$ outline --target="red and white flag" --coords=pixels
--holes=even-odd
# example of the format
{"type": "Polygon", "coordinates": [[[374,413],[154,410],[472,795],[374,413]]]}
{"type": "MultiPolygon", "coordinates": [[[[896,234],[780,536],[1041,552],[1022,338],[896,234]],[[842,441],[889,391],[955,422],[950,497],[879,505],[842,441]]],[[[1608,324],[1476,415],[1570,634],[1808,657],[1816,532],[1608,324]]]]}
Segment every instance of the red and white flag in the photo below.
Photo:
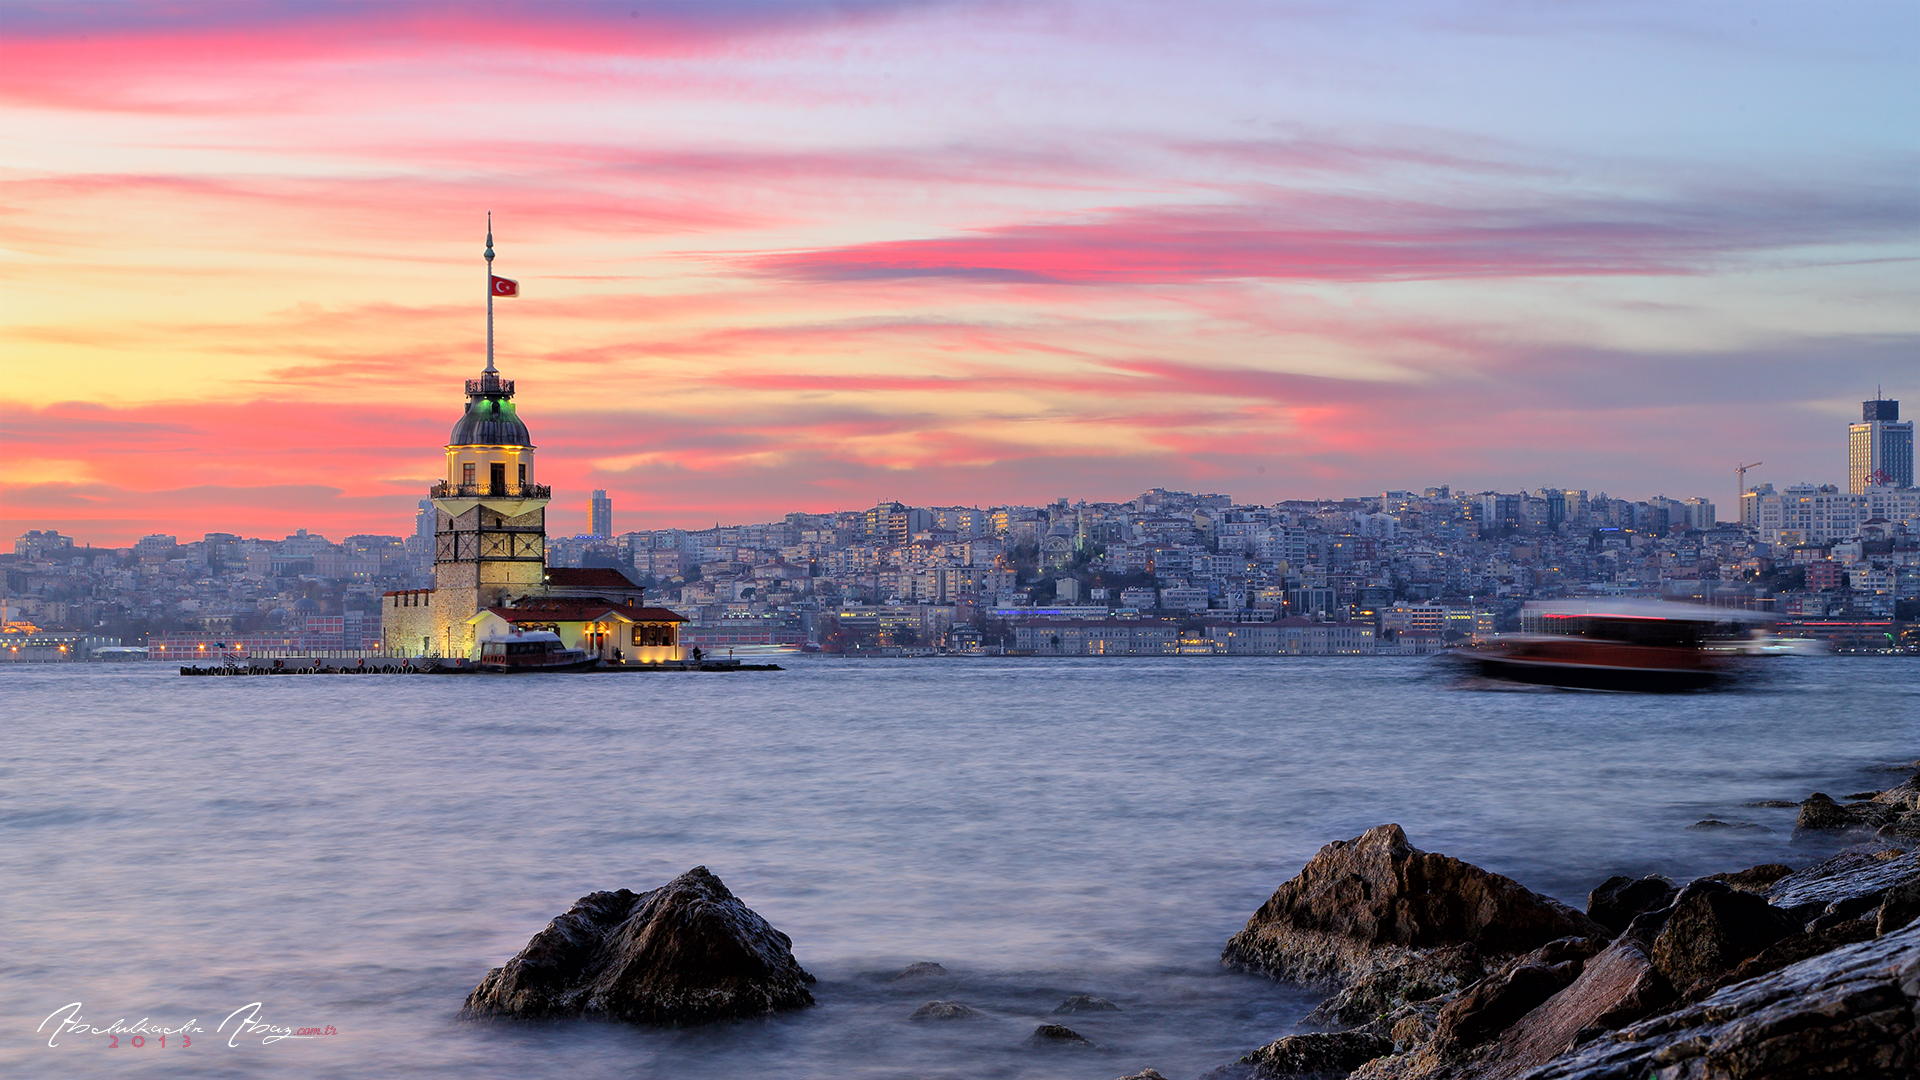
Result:
{"type": "Polygon", "coordinates": [[[489,282],[491,295],[501,297],[517,297],[519,293],[517,281],[496,276],[489,275],[489,282]]]}

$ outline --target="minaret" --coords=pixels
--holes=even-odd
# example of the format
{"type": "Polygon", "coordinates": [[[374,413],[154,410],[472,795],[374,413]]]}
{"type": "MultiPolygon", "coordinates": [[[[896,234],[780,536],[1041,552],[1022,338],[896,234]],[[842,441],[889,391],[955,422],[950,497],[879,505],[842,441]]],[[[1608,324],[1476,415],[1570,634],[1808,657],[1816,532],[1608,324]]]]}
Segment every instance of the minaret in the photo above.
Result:
{"type": "Polygon", "coordinates": [[[435,652],[448,657],[469,657],[474,646],[467,619],[480,610],[541,589],[545,568],[544,510],[550,498],[550,488],[534,482],[534,445],[514,406],[514,382],[500,377],[494,364],[493,297],[500,288],[492,274],[493,244],[489,214],[485,254],[487,266],[487,363],[480,378],[465,381],[466,408],[448,439],[445,478],[430,489],[436,516],[432,644],[435,652]]]}

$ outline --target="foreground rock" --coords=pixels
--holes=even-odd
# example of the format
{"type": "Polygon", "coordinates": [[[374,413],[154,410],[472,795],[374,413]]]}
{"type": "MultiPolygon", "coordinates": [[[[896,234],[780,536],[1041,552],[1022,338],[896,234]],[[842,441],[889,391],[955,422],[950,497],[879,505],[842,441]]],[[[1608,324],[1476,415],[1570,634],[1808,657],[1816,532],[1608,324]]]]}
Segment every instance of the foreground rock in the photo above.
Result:
{"type": "Polygon", "coordinates": [[[1604,935],[1605,929],[1586,916],[1503,877],[1450,857],[1413,848],[1398,824],[1378,826],[1354,839],[1327,844],[1294,878],[1280,886],[1243,929],[1229,940],[1221,958],[1226,964],[1279,977],[1312,982],[1353,980],[1448,947],[1469,946],[1483,956],[1502,957],[1521,953],[1558,938],[1604,935]]]}
{"type": "Polygon", "coordinates": [[[588,1016],[641,1024],[678,1027],[813,1005],[807,986],[815,981],[793,958],[790,939],[737,899],[704,867],[697,867],[661,887],[639,895],[625,889],[589,894],[553,921],[504,966],[491,970],[466,1000],[466,1016],[544,1018],[588,1016]]]}
{"type": "Polygon", "coordinates": [[[1920,1075],[1920,1032],[1916,1031],[1916,1009],[1920,1009],[1920,926],[1805,960],[1767,976],[1729,986],[1698,1003],[1597,1038],[1528,1075],[1529,1080],[1606,1080],[1657,1075],[1665,1080],[1720,1078],[1897,1077],[1920,1075]]]}

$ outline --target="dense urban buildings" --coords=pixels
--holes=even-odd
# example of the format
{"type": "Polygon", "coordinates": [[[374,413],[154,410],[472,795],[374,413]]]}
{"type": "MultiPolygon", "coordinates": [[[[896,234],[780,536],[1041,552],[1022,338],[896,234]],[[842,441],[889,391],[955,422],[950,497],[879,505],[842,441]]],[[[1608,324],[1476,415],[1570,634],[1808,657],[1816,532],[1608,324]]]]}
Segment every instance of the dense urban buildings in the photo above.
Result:
{"type": "MultiPolygon", "coordinates": [[[[1227,494],[1152,490],[1121,502],[1058,501],[1043,506],[915,506],[896,501],[831,513],[794,513],[768,523],[546,537],[530,439],[512,408],[511,383],[490,372],[468,384],[468,407],[447,450],[447,475],[422,506],[412,535],[326,538],[303,531],[274,541],[213,532],[184,544],[172,535],[147,536],[127,549],[98,549],[49,530],[28,530],[0,560],[0,659],[81,657],[122,641],[164,658],[211,649],[366,649],[467,626],[501,629],[521,618],[500,612],[542,601],[556,610],[536,623],[632,644],[660,639],[662,627],[619,623],[617,611],[673,609],[681,647],[719,651],[795,645],[856,654],[987,651],[1042,655],[1418,655],[1515,627],[1524,600],[1584,596],[1664,596],[1772,612],[1788,632],[1826,637],[1843,649],[1916,646],[1920,619],[1920,488],[1872,481],[1855,493],[1830,484],[1749,484],[1730,523],[1704,497],[1628,499],[1561,486],[1508,493],[1435,487],[1333,499],[1247,504],[1227,494]],[[443,627],[431,614],[435,594],[459,600],[443,627]]],[[[1871,400],[1849,434],[1876,424],[1873,478],[1910,476],[1910,434],[1891,400],[1871,400]]]]}

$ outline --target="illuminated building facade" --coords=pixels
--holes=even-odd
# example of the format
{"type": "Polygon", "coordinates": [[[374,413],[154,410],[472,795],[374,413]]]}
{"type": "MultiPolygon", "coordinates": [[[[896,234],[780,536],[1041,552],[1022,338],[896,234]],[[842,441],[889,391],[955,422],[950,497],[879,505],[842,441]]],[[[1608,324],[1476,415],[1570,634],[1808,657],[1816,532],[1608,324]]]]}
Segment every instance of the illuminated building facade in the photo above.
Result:
{"type": "Polygon", "coordinates": [[[1899,404],[1897,400],[1876,399],[1863,402],[1862,420],[1849,425],[1849,491],[1854,494],[1864,494],[1870,485],[1904,488],[1913,487],[1913,422],[1899,420],[1899,404]]]}

